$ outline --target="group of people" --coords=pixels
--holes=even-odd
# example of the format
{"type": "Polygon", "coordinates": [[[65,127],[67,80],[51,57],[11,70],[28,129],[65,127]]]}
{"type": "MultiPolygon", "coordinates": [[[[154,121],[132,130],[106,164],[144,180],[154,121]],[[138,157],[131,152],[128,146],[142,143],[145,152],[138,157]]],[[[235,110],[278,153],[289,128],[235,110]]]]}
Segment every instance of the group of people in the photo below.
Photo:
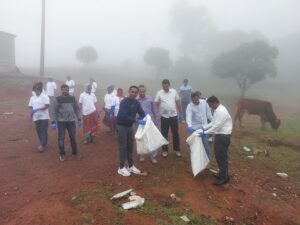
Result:
{"type": "MultiPolygon", "coordinates": [[[[93,142],[100,124],[101,113],[104,112],[103,123],[109,127],[109,131],[112,135],[117,134],[117,138],[119,147],[119,167],[117,173],[123,176],[129,176],[133,173],[138,174],[141,172],[134,164],[133,156],[134,134],[138,125],[142,126],[146,124],[143,119],[147,114],[151,116],[155,125],[160,125],[160,129],[163,136],[168,139],[169,130],[171,127],[174,154],[181,158],[179,131],[179,122],[187,122],[187,131],[192,134],[197,130],[197,135],[201,138],[208,157],[210,158],[210,147],[208,141],[208,134],[215,134],[214,143],[214,152],[219,168],[219,173],[216,177],[215,185],[221,185],[229,182],[227,156],[228,147],[230,144],[230,136],[232,128],[232,120],[227,110],[214,95],[206,99],[202,99],[199,90],[194,93],[186,78],[180,89],[179,93],[171,87],[170,81],[167,79],[162,80],[162,89],[158,91],[154,99],[150,96],[146,94],[146,85],[130,86],[126,97],[122,88],[116,89],[114,85],[107,87],[107,93],[104,98],[104,106],[99,109],[95,92],[97,88],[96,82],[92,80],[84,87],[85,91],[80,94],[78,102],[74,95],[75,82],[68,77],[66,83],[61,86],[61,95],[51,99],[53,93],[48,92],[48,84],[51,80],[47,84],[46,93],[43,93],[43,87],[41,82],[35,84],[32,90],[36,93],[30,99],[29,106],[31,109],[31,115],[36,125],[36,129],[40,142],[38,150],[43,152],[47,142],[47,137],[48,121],[49,117],[48,108],[52,110],[50,114],[51,126],[54,129],[58,128],[58,143],[61,161],[67,160],[64,148],[64,141],[65,131],[67,130],[70,138],[73,157],[80,157],[77,147],[76,136],[76,118],[78,129],[83,125],[84,139],[84,143],[93,142]]],[[[153,164],[157,163],[157,150],[156,149],[149,155],[153,164]]],[[[169,153],[168,144],[162,147],[162,155],[165,159],[169,153]]],[[[141,155],[139,159],[142,163],[147,156],[141,155]]]]}

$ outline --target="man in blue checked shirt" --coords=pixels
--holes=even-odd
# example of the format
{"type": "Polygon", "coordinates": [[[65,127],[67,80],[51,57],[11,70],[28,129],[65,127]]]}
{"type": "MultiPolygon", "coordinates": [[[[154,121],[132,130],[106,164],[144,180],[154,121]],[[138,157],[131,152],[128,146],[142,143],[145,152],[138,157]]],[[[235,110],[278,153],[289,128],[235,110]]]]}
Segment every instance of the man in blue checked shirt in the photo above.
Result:
{"type": "Polygon", "coordinates": [[[190,97],[192,93],[192,88],[188,83],[188,79],[184,79],[183,81],[183,85],[180,88],[179,94],[180,96],[182,109],[183,113],[183,117],[186,122],[186,111],[187,107],[191,100],[190,97]]]}

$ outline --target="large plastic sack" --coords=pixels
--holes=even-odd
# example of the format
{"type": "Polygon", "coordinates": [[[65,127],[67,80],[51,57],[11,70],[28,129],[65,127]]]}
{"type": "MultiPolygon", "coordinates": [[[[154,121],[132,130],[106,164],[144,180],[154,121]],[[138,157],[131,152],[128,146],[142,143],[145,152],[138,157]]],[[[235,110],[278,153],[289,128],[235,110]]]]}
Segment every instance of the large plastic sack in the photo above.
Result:
{"type": "Polygon", "coordinates": [[[191,164],[193,175],[195,176],[199,173],[206,168],[210,160],[209,159],[206,153],[204,146],[202,142],[202,138],[198,136],[197,132],[195,132],[189,136],[186,141],[190,147],[191,155],[191,164]]]}
{"type": "Polygon", "coordinates": [[[149,114],[143,119],[147,121],[145,125],[139,125],[136,133],[135,136],[137,147],[137,153],[140,154],[148,154],[159,148],[164,145],[168,144],[168,142],[162,135],[153,122],[149,114]]]}

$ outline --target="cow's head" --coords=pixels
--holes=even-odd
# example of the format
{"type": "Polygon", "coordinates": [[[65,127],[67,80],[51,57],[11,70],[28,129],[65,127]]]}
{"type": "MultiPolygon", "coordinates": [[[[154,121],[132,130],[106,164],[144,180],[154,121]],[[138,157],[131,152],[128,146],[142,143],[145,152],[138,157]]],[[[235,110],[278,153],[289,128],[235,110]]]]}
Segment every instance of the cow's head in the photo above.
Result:
{"type": "Polygon", "coordinates": [[[271,127],[275,130],[277,130],[279,127],[281,123],[281,121],[280,120],[276,118],[272,123],[270,120],[271,127]]]}

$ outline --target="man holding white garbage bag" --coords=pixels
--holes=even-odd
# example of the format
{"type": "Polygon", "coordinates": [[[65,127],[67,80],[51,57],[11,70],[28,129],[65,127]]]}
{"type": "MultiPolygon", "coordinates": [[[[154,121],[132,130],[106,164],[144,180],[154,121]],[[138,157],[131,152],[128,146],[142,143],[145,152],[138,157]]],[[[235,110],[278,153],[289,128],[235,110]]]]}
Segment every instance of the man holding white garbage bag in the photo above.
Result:
{"type": "MultiPolygon", "coordinates": [[[[180,100],[178,93],[175,89],[170,88],[170,82],[168,79],[164,79],[162,82],[163,89],[157,92],[155,99],[156,104],[161,117],[161,131],[163,136],[168,140],[168,134],[170,127],[172,132],[173,138],[173,146],[175,153],[177,157],[181,157],[180,148],[180,144],[178,130],[178,121],[183,121],[183,117],[181,109],[180,100]],[[178,109],[178,114],[177,112],[178,109]],[[179,112],[179,117],[178,115],[179,112]]],[[[162,148],[163,152],[162,153],[163,158],[168,156],[168,145],[164,145],[162,148]]]]}
{"type": "MultiPolygon", "coordinates": [[[[137,98],[137,99],[140,103],[145,113],[149,114],[154,121],[154,124],[157,126],[159,123],[159,115],[158,115],[156,107],[153,100],[151,96],[147,95],[146,94],[146,89],[145,85],[139,85],[139,94],[137,98]]],[[[157,163],[157,158],[156,160],[157,154],[157,150],[155,150],[151,153],[150,158],[151,156],[151,162],[155,164],[157,163]]],[[[145,155],[141,154],[143,155],[140,155],[140,160],[142,163],[145,159],[145,155]]]]}
{"type": "MultiPolygon", "coordinates": [[[[212,119],[212,115],[211,110],[205,99],[201,99],[201,93],[199,92],[195,92],[191,94],[191,98],[192,102],[188,104],[186,111],[186,120],[188,127],[187,131],[191,134],[196,130],[200,129],[207,125],[208,124],[207,120],[211,121],[212,119]]],[[[203,134],[202,139],[203,144],[207,155],[210,160],[210,149],[208,141],[208,136],[207,134],[203,134]]]]}
{"type": "MultiPolygon", "coordinates": [[[[136,99],[137,96],[140,89],[136,86],[131,86],[129,89],[128,96],[121,101],[119,111],[117,117],[117,129],[119,148],[119,160],[120,166],[118,170],[118,173],[123,176],[130,176],[131,173],[139,174],[141,171],[134,166],[132,155],[133,153],[134,134],[133,125],[136,120],[136,114],[139,114],[140,118],[144,118],[145,114],[140,104],[136,99]],[[128,162],[128,168],[124,166],[126,157],[128,162]]],[[[141,125],[145,125],[146,121],[140,120],[137,122],[141,125]]]]}
{"type": "Polygon", "coordinates": [[[206,134],[215,134],[214,144],[214,148],[215,156],[219,169],[219,173],[216,179],[213,184],[216,185],[223,185],[229,181],[228,168],[228,158],[227,153],[230,142],[231,135],[232,129],[232,119],[226,108],[220,103],[217,97],[212,96],[207,99],[208,106],[214,110],[214,115],[210,124],[204,125],[202,129],[196,130],[199,132],[199,136],[202,136],[206,134]]]}

